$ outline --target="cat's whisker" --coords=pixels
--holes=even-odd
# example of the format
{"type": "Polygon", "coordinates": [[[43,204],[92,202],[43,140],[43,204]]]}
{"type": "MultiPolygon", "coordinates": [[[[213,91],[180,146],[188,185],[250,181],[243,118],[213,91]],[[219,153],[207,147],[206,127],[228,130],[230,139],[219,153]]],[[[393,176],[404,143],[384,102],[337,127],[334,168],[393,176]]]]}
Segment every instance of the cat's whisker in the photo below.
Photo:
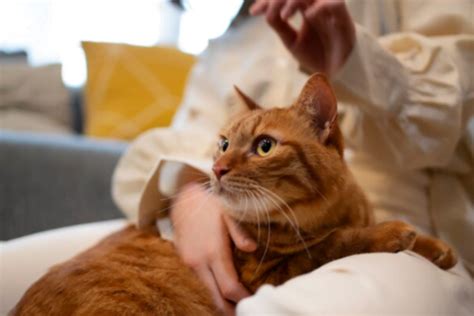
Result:
{"type": "Polygon", "coordinates": [[[314,188],[325,201],[326,202],[328,202],[328,200],[324,194],[316,187],[314,187],[314,188]]]}
{"type": "MultiPolygon", "coordinates": [[[[258,187],[265,192],[277,199],[277,201],[281,202],[281,204],[287,208],[289,212],[292,216],[294,220],[295,229],[298,228],[299,230],[299,226],[300,226],[297,218],[292,208],[277,194],[270,190],[265,188],[265,187],[259,185],[258,187]]],[[[272,199],[273,203],[278,206],[280,205],[272,199]]]]}
{"type": "MultiPolygon", "coordinates": [[[[265,248],[261,258],[252,278],[253,279],[254,279],[258,272],[261,266],[268,251],[270,243],[271,233],[271,226],[269,212],[267,208],[265,208],[265,205],[262,205],[265,216],[266,214],[267,220],[267,239],[265,248]]],[[[260,206],[260,201],[258,198],[258,194],[255,200],[260,206]]]]}
{"type": "MultiPolygon", "coordinates": [[[[260,188],[264,190],[267,192],[276,199],[281,202],[283,206],[285,206],[289,213],[293,218],[294,221],[293,224],[294,229],[299,233],[299,228],[300,226],[298,220],[294,211],[282,198],[275,193],[269,190],[262,187],[260,188]]],[[[279,208],[284,212],[284,215],[288,215],[283,211],[283,209],[279,208]]],[[[276,202],[273,202],[277,205],[280,205],[276,202]]]]}
{"type": "MultiPolygon", "coordinates": [[[[258,245],[260,241],[260,237],[261,231],[259,210],[258,210],[255,212],[257,216],[257,243],[258,245]]],[[[249,190],[249,192],[252,196],[253,200],[255,201],[254,204],[256,207],[256,201],[258,198],[253,192],[249,190]]]]}
{"type": "MultiPolygon", "coordinates": [[[[195,208],[193,208],[187,212],[183,212],[172,224],[176,226],[179,225],[184,218],[191,217],[191,214],[193,214],[201,210],[211,197],[212,193],[210,189],[209,189],[205,191],[205,195],[206,195],[203,201],[195,208]]],[[[181,203],[176,203],[175,206],[180,204],[181,203]]],[[[182,203],[185,202],[183,199],[182,203]]]]}
{"type": "MultiPolygon", "coordinates": [[[[210,183],[211,181],[209,180],[202,183],[197,183],[197,185],[189,190],[189,191],[193,191],[201,189],[205,189],[209,188],[210,183]]],[[[167,200],[171,200],[180,195],[180,192],[177,193],[166,197],[161,198],[160,200],[164,201],[167,200]]]]}
{"type": "Polygon", "coordinates": [[[175,226],[179,225],[182,221],[183,220],[189,216],[189,217],[193,216],[190,214],[194,214],[200,211],[208,201],[212,193],[208,192],[207,194],[206,192],[206,196],[202,202],[196,207],[188,211],[188,213],[184,212],[174,221],[173,220],[173,225],[175,226]]]}
{"type": "MultiPolygon", "coordinates": [[[[298,226],[299,228],[299,224],[295,214],[291,207],[280,197],[275,193],[267,189],[253,181],[251,182],[250,183],[247,179],[244,184],[242,184],[237,181],[233,181],[232,183],[232,187],[235,188],[246,188],[251,187],[265,192],[259,192],[261,193],[266,193],[273,196],[275,198],[283,204],[288,210],[288,211],[292,216],[295,222],[288,218],[287,219],[291,224],[296,231],[298,226]]],[[[281,209],[283,213],[283,215],[288,216],[283,210],[279,204],[278,204],[272,197],[271,202],[281,209]]],[[[266,195],[262,194],[262,197],[266,197],[266,195]]]]}
{"type": "Polygon", "coordinates": [[[240,225],[242,221],[245,217],[246,216],[248,211],[247,206],[249,197],[247,196],[247,192],[244,192],[245,202],[244,212],[242,212],[237,223],[237,225],[240,225]]]}
{"type": "MultiPolygon", "coordinates": [[[[192,177],[192,181],[194,182],[198,182],[198,183],[202,181],[210,181],[210,177],[206,175],[199,174],[195,173],[197,174],[190,174],[192,177]]],[[[182,176],[184,175],[179,175],[182,176]]]]}
{"type": "MultiPolygon", "coordinates": [[[[298,237],[302,243],[304,248],[307,253],[308,256],[311,260],[311,254],[305,241],[301,234],[300,230],[299,229],[299,224],[296,215],[291,207],[279,196],[275,193],[265,188],[261,187],[261,189],[263,189],[268,192],[283,203],[283,205],[287,208],[289,212],[293,217],[295,222],[293,224],[292,222],[288,216],[281,207],[279,209],[281,212],[287,219],[293,227],[298,237]]],[[[277,206],[279,204],[275,202],[274,202],[277,206]]]]}
{"type": "MultiPolygon", "coordinates": [[[[284,200],[275,193],[259,185],[257,185],[257,190],[263,190],[263,192],[261,193],[267,192],[267,196],[266,197],[276,206],[278,211],[283,215],[290,224],[294,230],[297,236],[303,245],[304,248],[307,253],[309,258],[311,259],[311,254],[305,241],[300,232],[299,227],[296,216],[291,208],[284,200]],[[296,222],[297,223],[294,223],[282,208],[274,199],[275,198],[276,198],[281,201],[283,205],[287,207],[289,212],[291,213],[294,218],[296,222]],[[274,198],[271,197],[273,196],[274,198]]],[[[265,197],[265,195],[262,196],[265,197]]]]}
{"type": "MultiPolygon", "coordinates": [[[[188,196],[182,199],[178,202],[174,202],[169,204],[170,205],[166,207],[161,209],[156,213],[159,214],[166,212],[175,206],[179,205],[195,198],[197,196],[192,194],[191,196],[188,196]]],[[[204,189],[205,190],[203,191],[210,192],[210,188],[208,187],[203,187],[200,189],[204,189]]],[[[162,199],[164,200],[168,200],[168,202],[172,202],[172,198],[162,199]]],[[[197,188],[192,188],[194,189],[190,189],[190,191],[195,191],[199,189],[197,188]]],[[[174,195],[174,198],[177,197],[180,193],[174,195]]]]}
{"type": "Polygon", "coordinates": [[[200,176],[204,178],[208,178],[208,176],[202,172],[190,170],[186,170],[180,174],[187,174],[196,175],[200,176]]]}
{"type": "MultiPolygon", "coordinates": [[[[266,192],[262,191],[262,197],[268,200],[273,204],[274,204],[278,211],[280,211],[285,217],[285,218],[290,224],[297,234],[298,234],[298,230],[296,224],[294,223],[293,222],[284,211],[282,208],[282,206],[277,203],[269,194],[265,195],[264,193],[266,192]]],[[[260,190],[260,188],[257,188],[257,190],[260,190]]]]}
{"type": "MultiPolygon", "coordinates": [[[[182,198],[177,202],[175,202],[176,198],[181,194],[181,192],[166,198],[162,198],[161,201],[169,203],[169,206],[164,209],[162,209],[158,212],[160,213],[164,211],[168,210],[174,206],[179,205],[184,202],[186,202],[195,198],[196,198],[196,194],[189,194],[189,195],[182,198]]],[[[210,188],[203,186],[199,187],[193,188],[188,191],[188,193],[194,193],[200,190],[205,190],[203,191],[207,192],[211,189],[210,188]]]]}
{"type": "Polygon", "coordinates": [[[258,206],[262,206],[268,221],[270,221],[269,211],[267,206],[263,202],[261,205],[260,197],[268,201],[275,206],[277,211],[284,216],[287,221],[295,232],[296,236],[302,244],[309,258],[311,258],[311,254],[307,245],[299,229],[299,224],[296,215],[291,207],[279,196],[275,193],[271,191],[260,185],[254,181],[235,181],[235,180],[230,183],[231,188],[237,191],[243,190],[249,187],[253,188],[260,194],[253,196],[255,201],[259,205],[255,205],[258,209],[256,213],[258,226],[260,222],[259,218],[259,214],[261,211],[258,206]],[[289,214],[282,208],[285,207],[289,214]],[[276,202],[279,201],[280,203],[276,202]]]}
{"type": "MultiPolygon", "coordinates": [[[[194,199],[200,195],[190,194],[192,196],[187,196],[181,199],[177,202],[175,202],[171,203],[171,207],[174,206],[180,205],[194,199]]],[[[211,188],[207,187],[209,188],[201,188],[203,189],[203,193],[208,197],[213,193],[211,188]]]]}

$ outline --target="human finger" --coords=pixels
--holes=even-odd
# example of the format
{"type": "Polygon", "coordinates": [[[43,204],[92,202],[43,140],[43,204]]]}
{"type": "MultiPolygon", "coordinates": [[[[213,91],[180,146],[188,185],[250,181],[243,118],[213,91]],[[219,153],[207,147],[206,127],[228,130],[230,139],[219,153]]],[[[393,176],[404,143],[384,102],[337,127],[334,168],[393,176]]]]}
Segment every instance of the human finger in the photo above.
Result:
{"type": "Polygon", "coordinates": [[[293,28],[293,27],[281,18],[280,10],[281,10],[285,2],[276,0],[271,3],[267,9],[266,14],[266,18],[267,22],[275,31],[279,36],[287,48],[291,48],[297,36],[297,32],[293,28]]]}
{"type": "Polygon", "coordinates": [[[217,308],[222,311],[226,310],[226,304],[225,300],[221,294],[215,279],[209,267],[203,265],[195,269],[194,270],[200,279],[205,285],[208,289],[217,308]]]}
{"type": "Polygon", "coordinates": [[[249,9],[250,14],[254,16],[257,15],[259,15],[265,13],[266,9],[267,9],[269,4],[269,0],[257,0],[257,1],[253,3],[249,9]]]}
{"type": "Polygon", "coordinates": [[[329,76],[336,71],[344,63],[351,51],[355,41],[355,28],[351,17],[348,11],[344,0],[322,0],[317,4],[306,9],[304,13],[304,18],[310,24],[313,31],[317,33],[321,41],[325,57],[325,71],[329,76]]]}
{"type": "Polygon", "coordinates": [[[281,10],[281,19],[286,20],[290,17],[298,10],[305,10],[308,4],[308,0],[294,0],[292,1],[287,1],[281,10]]]}
{"type": "Polygon", "coordinates": [[[239,281],[237,273],[233,263],[232,257],[230,251],[223,251],[212,261],[211,266],[211,270],[221,294],[224,298],[237,303],[242,299],[250,295],[248,291],[239,281]]]}
{"type": "Polygon", "coordinates": [[[312,32],[317,33],[323,47],[327,50],[328,43],[330,30],[328,21],[331,8],[327,5],[331,2],[327,1],[319,1],[315,2],[310,6],[303,12],[303,18],[307,24],[312,30],[312,32]]]}
{"type": "Polygon", "coordinates": [[[227,216],[224,216],[224,221],[227,227],[230,236],[236,247],[242,251],[247,252],[252,252],[256,250],[257,246],[256,242],[246,233],[243,231],[235,221],[227,216]]]}
{"type": "Polygon", "coordinates": [[[343,19],[348,17],[346,15],[342,15],[345,8],[345,0],[318,0],[320,1],[315,1],[304,10],[304,15],[312,25],[320,25],[320,23],[325,22],[328,17],[333,16],[339,19],[343,19]]]}
{"type": "Polygon", "coordinates": [[[228,301],[225,301],[224,304],[224,315],[229,316],[235,316],[235,304],[232,303],[228,301]]]}

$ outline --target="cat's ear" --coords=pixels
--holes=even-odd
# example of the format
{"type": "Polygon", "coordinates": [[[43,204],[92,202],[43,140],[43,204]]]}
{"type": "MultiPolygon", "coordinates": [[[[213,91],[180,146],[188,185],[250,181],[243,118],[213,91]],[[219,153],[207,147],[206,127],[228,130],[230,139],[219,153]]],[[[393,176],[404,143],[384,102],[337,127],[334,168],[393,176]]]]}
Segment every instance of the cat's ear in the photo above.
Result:
{"type": "Polygon", "coordinates": [[[246,105],[249,110],[254,111],[252,110],[262,109],[259,105],[248,96],[244,93],[236,86],[234,84],[234,89],[237,95],[242,102],[246,105]]]}
{"type": "Polygon", "coordinates": [[[315,73],[307,81],[300,94],[294,106],[298,107],[311,116],[318,133],[319,138],[322,143],[325,142],[337,123],[337,103],[335,95],[327,78],[323,73],[315,73]]]}

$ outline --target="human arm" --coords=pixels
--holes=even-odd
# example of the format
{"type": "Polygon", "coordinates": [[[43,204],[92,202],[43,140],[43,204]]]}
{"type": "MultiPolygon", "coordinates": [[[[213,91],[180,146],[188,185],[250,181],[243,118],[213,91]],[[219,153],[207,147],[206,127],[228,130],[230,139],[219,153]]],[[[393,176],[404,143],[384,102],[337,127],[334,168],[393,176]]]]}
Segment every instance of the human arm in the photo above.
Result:
{"type": "MultiPolygon", "coordinates": [[[[463,104],[473,99],[472,58],[474,51],[472,28],[464,27],[460,29],[459,25],[473,25],[469,21],[469,6],[462,0],[448,6],[424,4],[425,26],[417,28],[424,34],[417,34],[407,31],[377,38],[361,25],[356,26],[356,43],[344,64],[331,76],[340,102],[351,106],[350,110],[357,112],[343,127],[346,133],[351,135],[347,144],[363,148],[367,154],[379,156],[379,160],[398,168],[409,169],[416,169],[428,167],[443,167],[450,163],[451,158],[461,136],[463,123],[463,104]],[[436,36],[436,30],[443,30],[442,36],[436,36]],[[443,21],[442,25],[434,26],[436,21],[443,21]],[[459,8],[454,11],[448,8],[452,7],[459,8]]],[[[409,8],[404,7],[405,13],[403,17],[405,25],[412,25],[416,17],[406,13],[409,8]]],[[[304,3],[323,3],[315,0],[304,3]]],[[[407,7],[409,2],[399,1],[400,6],[403,2],[407,7]]],[[[279,28],[272,27],[278,33],[279,28]]]]}

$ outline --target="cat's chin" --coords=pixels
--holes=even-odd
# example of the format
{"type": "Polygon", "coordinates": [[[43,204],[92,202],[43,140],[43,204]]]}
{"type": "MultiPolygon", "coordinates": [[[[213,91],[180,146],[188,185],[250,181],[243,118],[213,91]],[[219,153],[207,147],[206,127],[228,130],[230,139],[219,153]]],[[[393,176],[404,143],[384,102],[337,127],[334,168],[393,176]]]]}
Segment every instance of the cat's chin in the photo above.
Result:
{"type": "Polygon", "coordinates": [[[221,199],[232,198],[232,196],[231,192],[223,187],[221,183],[215,180],[213,181],[211,181],[211,186],[212,192],[216,195],[221,199]]]}
{"type": "Polygon", "coordinates": [[[271,202],[265,199],[258,199],[256,194],[250,195],[247,193],[238,192],[226,187],[226,184],[215,180],[211,182],[212,190],[220,199],[228,215],[240,221],[238,222],[266,222],[267,216],[271,216],[274,206],[271,202]]]}
{"type": "Polygon", "coordinates": [[[250,198],[243,194],[237,194],[228,192],[224,189],[221,194],[218,195],[224,207],[226,213],[231,217],[241,222],[250,222],[254,223],[261,222],[266,222],[268,215],[272,213],[271,211],[267,211],[269,206],[264,205],[263,201],[258,201],[254,198],[250,198]]]}

